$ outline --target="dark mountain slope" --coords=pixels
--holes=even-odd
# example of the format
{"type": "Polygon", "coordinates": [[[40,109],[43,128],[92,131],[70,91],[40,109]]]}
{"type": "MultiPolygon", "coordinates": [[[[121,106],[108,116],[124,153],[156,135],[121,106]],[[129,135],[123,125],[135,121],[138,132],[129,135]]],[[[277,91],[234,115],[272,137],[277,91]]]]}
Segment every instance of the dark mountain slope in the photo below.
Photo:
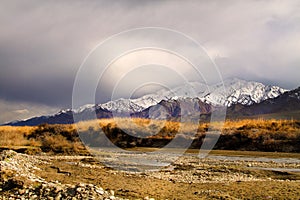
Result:
{"type": "Polygon", "coordinates": [[[286,116],[289,112],[294,113],[300,111],[300,87],[296,89],[286,92],[283,94],[273,99],[268,99],[258,104],[254,104],[249,106],[245,106],[240,104],[236,104],[228,108],[227,113],[229,118],[235,118],[241,116],[253,116],[271,114],[276,114],[285,113],[286,116]]]}

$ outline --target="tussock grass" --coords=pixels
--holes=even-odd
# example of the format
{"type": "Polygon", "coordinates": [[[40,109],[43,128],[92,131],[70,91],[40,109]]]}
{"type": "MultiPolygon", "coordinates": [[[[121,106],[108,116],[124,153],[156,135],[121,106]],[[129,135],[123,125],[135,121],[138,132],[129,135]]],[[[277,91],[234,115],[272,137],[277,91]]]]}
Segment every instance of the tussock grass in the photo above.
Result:
{"type": "Polygon", "coordinates": [[[105,119],[85,121],[72,125],[48,125],[46,124],[34,127],[18,127],[4,126],[0,127],[0,147],[21,146],[30,146],[39,147],[44,152],[67,153],[77,153],[85,149],[80,140],[77,130],[79,129],[80,137],[85,139],[86,145],[91,146],[96,146],[100,144],[105,146],[108,142],[107,137],[114,144],[124,148],[137,147],[162,147],[176,137],[180,137],[184,140],[193,140],[191,148],[199,148],[202,144],[204,138],[209,131],[220,131],[221,135],[215,147],[216,149],[239,150],[275,151],[292,152],[300,152],[300,121],[292,120],[274,120],[256,119],[228,120],[223,123],[218,122],[194,124],[189,122],[183,123],[171,121],[154,120],[138,118],[116,118],[112,119],[105,119]]]}
{"type": "Polygon", "coordinates": [[[249,120],[231,121],[226,121],[223,127],[222,132],[224,134],[235,134],[240,133],[246,135],[247,135],[252,138],[265,137],[269,137],[275,139],[281,138],[286,139],[296,139],[300,137],[300,121],[290,120],[274,120],[257,119],[253,120],[249,120]]]}
{"type": "Polygon", "coordinates": [[[28,140],[27,137],[36,127],[30,127],[26,126],[22,127],[4,126],[0,126],[0,146],[4,146],[8,147],[15,146],[27,146],[32,145],[32,143],[33,141],[28,140]]]}

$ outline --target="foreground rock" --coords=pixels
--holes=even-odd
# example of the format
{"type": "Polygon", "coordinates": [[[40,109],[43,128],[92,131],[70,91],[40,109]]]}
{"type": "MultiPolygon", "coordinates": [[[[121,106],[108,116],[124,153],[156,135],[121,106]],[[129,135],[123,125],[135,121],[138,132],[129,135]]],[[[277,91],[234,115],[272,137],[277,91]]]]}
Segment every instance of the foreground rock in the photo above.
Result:
{"type": "Polygon", "coordinates": [[[0,199],[51,199],[55,200],[64,199],[102,199],[115,200],[122,199],[114,196],[114,190],[106,191],[102,188],[92,184],[88,184],[80,183],[74,185],[68,184],[63,184],[58,181],[54,181],[48,182],[42,178],[35,175],[34,172],[40,170],[42,170],[35,166],[42,163],[47,163],[47,161],[40,159],[38,159],[33,156],[23,154],[19,154],[10,150],[1,152],[0,163],[1,174],[0,181],[0,199]]]}
{"type": "MultiPolygon", "coordinates": [[[[18,184],[18,182],[14,182],[14,180],[10,180],[8,184],[8,182],[5,183],[10,185],[10,187],[13,186],[13,192],[11,191],[5,195],[7,197],[1,197],[4,199],[56,199],[54,200],[63,199],[108,199],[112,200],[117,199],[121,199],[114,196],[114,191],[104,191],[103,188],[90,184],[79,184],[75,185],[63,184],[56,182],[43,183],[37,186],[27,186],[18,184]]],[[[6,190],[8,189],[6,184],[6,190]]],[[[4,192],[3,194],[5,194],[5,190],[4,192]]]]}

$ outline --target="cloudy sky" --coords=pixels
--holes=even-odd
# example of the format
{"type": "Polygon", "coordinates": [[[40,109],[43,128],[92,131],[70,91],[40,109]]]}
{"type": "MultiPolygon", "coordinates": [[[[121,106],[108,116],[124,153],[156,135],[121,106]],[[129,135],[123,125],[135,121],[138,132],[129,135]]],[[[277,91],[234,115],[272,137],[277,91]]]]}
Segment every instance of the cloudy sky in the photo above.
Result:
{"type": "MultiPolygon", "coordinates": [[[[153,1],[141,0],[97,1],[26,1],[3,0],[0,4],[0,109],[0,123],[16,119],[20,119],[47,113],[52,113],[62,108],[70,108],[72,103],[72,91],[76,74],[87,55],[100,43],[112,35],[130,29],[142,27],[161,27],[175,30],[184,33],[202,45],[220,69],[223,78],[238,77],[243,79],[259,81],[265,84],[275,84],[287,89],[293,89],[300,85],[299,77],[300,51],[300,1],[255,1],[230,1],[191,1],[171,0],[153,1]]],[[[98,94],[100,102],[107,100],[107,94],[98,94]]]]}

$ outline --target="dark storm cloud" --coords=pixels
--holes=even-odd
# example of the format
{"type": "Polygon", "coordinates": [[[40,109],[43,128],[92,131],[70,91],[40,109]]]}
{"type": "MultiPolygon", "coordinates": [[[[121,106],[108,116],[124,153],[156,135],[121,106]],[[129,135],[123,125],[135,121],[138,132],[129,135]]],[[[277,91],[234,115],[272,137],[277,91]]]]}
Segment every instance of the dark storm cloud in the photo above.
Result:
{"type": "MultiPolygon", "coordinates": [[[[275,84],[290,89],[299,86],[300,40],[300,1],[192,1],[125,1],[59,1],[17,1],[9,0],[1,2],[0,11],[0,99],[5,99],[9,101],[28,102],[30,106],[37,103],[55,107],[70,107],[71,103],[73,82],[80,65],[88,54],[97,44],[113,34],[132,28],[150,26],[171,28],[182,32],[192,37],[206,48],[208,53],[217,63],[224,78],[235,76],[251,80],[261,81],[267,84],[275,84]]],[[[108,99],[107,95],[103,94],[103,99],[108,99]]]]}
{"type": "Polygon", "coordinates": [[[33,1],[24,3],[11,1],[2,2],[0,9],[1,16],[0,21],[1,30],[0,35],[0,65],[1,69],[0,80],[0,98],[41,103],[49,105],[70,106],[71,100],[73,83],[77,70],[85,57],[91,49],[104,39],[109,36],[126,28],[135,26],[133,11],[147,5],[148,1],[141,3],[134,1],[125,2],[125,1],[92,1],[88,2],[78,1],[74,1],[71,5],[66,2],[43,2],[33,1]]]}

